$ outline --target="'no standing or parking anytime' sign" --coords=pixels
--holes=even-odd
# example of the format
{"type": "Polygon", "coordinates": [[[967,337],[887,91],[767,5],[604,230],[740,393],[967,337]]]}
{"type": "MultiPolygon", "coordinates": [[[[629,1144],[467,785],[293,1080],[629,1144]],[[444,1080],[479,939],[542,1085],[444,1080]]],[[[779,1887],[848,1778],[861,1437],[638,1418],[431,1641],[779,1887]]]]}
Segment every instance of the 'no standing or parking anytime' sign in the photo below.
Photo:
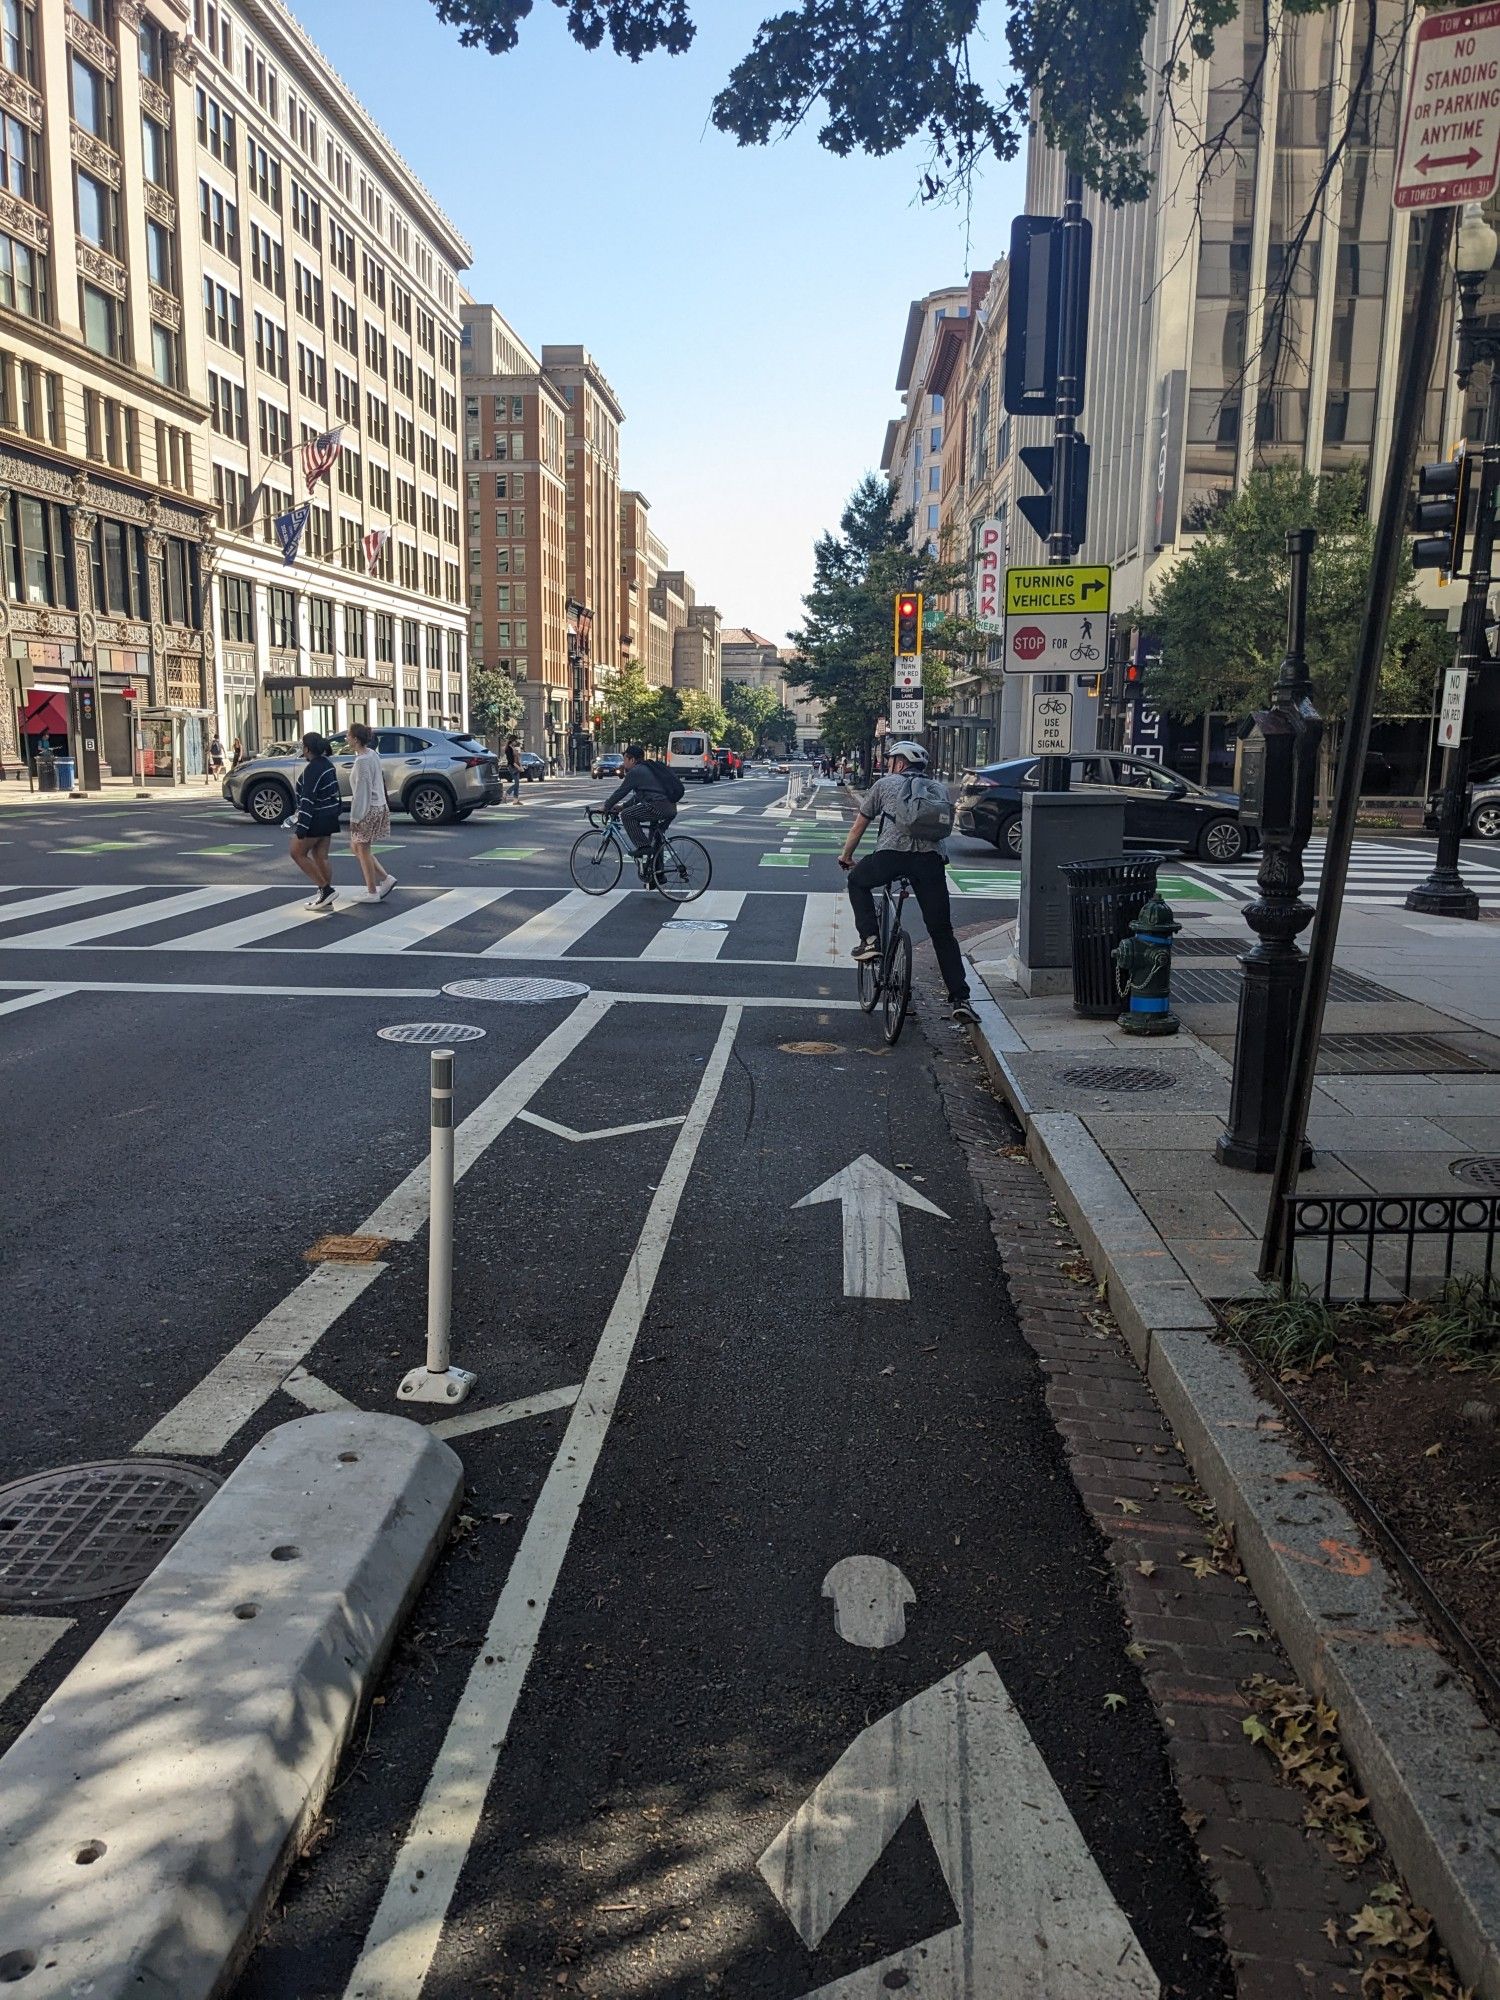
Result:
{"type": "Polygon", "coordinates": [[[1494,191],[1500,162],[1500,0],[1488,4],[1424,16],[1418,29],[1405,111],[1393,201],[1397,209],[1423,209],[1483,200],[1494,191]]]}

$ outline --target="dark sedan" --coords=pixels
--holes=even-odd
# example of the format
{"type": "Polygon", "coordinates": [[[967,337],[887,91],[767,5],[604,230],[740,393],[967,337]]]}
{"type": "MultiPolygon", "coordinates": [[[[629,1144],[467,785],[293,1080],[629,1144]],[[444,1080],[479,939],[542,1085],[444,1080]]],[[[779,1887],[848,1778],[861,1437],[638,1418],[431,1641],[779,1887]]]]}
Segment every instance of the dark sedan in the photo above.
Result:
{"type": "MultiPolygon", "coordinates": [[[[1472,836],[1488,840],[1500,840],[1500,757],[1489,757],[1471,765],[1468,791],[1465,804],[1465,831],[1472,836]]],[[[1426,830],[1437,831],[1441,822],[1441,793],[1429,797],[1424,823],[1426,830]]]]}
{"type": "Polygon", "coordinates": [[[610,751],[599,754],[594,758],[591,769],[591,775],[594,780],[612,779],[617,782],[623,775],[623,754],[617,751],[610,751]]]}
{"type": "MultiPolygon", "coordinates": [[[[1147,759],[1120,752],[1076,753],[1069,758],[1071,786],[1091,796],[1105,794],[1121,798],[1125,808],[1125,845],[1176,850],[1219,865],[1240,860],[1253,843],[1240,817],[1237,795],[1205,789],[1147,759]]],[[[956,830],[991,842],[1003,853],[1019,858],[1022,839],[1022,805],[1026,792],[1037,788],[1038,760],[1020,757],[965,773],[957,793],[956,830]]]]}

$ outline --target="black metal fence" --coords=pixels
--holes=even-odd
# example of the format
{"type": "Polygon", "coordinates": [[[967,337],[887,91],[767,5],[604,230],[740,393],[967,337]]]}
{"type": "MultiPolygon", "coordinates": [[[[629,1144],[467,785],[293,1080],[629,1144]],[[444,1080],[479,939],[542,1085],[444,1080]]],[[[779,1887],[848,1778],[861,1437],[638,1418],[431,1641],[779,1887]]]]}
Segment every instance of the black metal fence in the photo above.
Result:
{"type": "Polygon", "coordinates": [[[1285,1289],[1299,1276],[1328,1303],[1371,1302],[1377,1284],[1411,1298],[1414,1275],[1421,1277],[1425,1289],[1434,1289],[1458,1275],[1472,1275],[1490,1292],[1500,1293],[1500,1278],[1495,1268],[1500,1221],[1500,1194],[1446,1193],[1289,1198],[1281,1278],[1285,1289]],[[1405,1247],[1400,1271],[1376,1265],[1376,1247],[1391,1242],[1405,1247]],[[1441,1268],[1417,1254],[1417,1245],[1433,1242],[1443,1245],[1441,1268]],[[1299,1245],[1319,1244],[1322,1255],[1316,1259],[1298,1258],[1299,1245]]]}

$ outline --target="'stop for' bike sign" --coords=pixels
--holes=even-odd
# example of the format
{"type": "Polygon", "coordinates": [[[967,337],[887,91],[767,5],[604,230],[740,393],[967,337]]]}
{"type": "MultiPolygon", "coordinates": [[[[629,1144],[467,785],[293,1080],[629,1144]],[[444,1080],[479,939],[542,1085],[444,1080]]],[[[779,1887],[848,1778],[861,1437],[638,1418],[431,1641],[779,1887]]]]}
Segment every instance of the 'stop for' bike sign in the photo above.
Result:
{"type": "MultiPolygon", "coordinates": [[[[1106,566],[1051,565],[1033,568],[1009,567],[1006,572],[1006,614],[1010,619],[1022,614],[1109,613],[1111,570],[1106,566]]],[[[1496,12],[1500,15],[1500,0],[1496,0],[1496,12]]]]}
{"type": "Polygon", "coordinates": [[[1483,200],[1494,191],[1500,166],[1500,0],[1488,4],[1426,15],[1418,27],[1392,202],[1397,209],[1422,209],[1483,200]]]}

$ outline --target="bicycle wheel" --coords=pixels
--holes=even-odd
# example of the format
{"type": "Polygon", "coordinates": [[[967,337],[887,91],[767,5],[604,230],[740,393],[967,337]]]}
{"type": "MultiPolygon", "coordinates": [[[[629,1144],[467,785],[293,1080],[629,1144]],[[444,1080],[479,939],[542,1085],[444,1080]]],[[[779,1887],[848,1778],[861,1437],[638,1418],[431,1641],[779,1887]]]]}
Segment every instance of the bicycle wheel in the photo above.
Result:
{"type": "Polygon", "coordinates": [[[623,869],[623,862],[618,843],[613,838],[591,829],[578,837],[571,850],[569,864],[573,881],[584,892],[591,895],[600,895],[608,892],[618,883],[623,869]]]}
{"type": "Polygon", "coordinates": [[[879,980],[880,960],[861,961],[857,962],[858,998],[861,1010],[867,1015],[873,1012],[881,991],[879,980]]]}
{"type": "Polygon", "coordinates": [[[659,852],[652,886],[674,903],[686,903],[696,899],[710,886],[713,865],[707,850],[696,840],[684,836],[663,840],[659,852]]]}
{"type": "Polygon", "coordinates": [[[910,936],[903,930],[897,930],[886,958],[883,998],[883,1035],[887,1045],[894,1045],[902,1030],[909,1005],[911,986],[912,950],[910,936]]]}

